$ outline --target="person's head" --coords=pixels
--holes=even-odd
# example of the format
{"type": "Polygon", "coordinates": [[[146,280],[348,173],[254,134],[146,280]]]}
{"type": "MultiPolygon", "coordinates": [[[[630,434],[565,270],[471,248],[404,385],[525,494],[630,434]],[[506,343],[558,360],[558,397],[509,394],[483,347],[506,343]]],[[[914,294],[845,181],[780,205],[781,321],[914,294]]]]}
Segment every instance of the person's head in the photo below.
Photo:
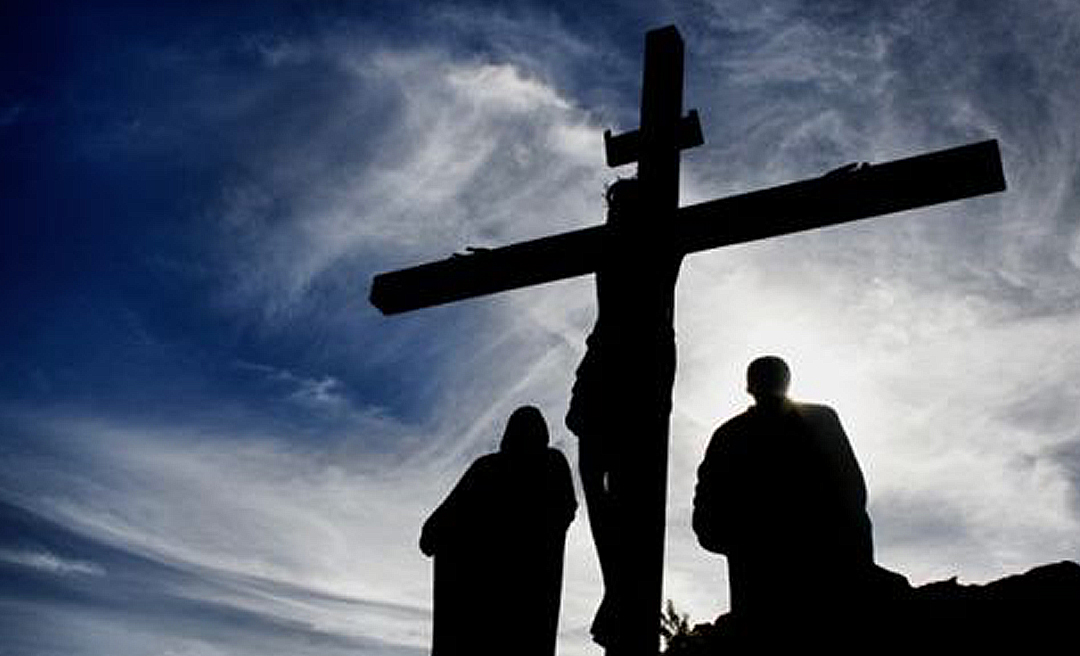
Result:
{"type": "Polygon", "coordinates": [[[635,178],[622,178],[617,180],[608,187],[606,193],[609,221],[617,222],[621,219],[629,216],[634,212],[640,210],[640,182],[635,178]]]}
{"type": "Polygon", "coordinates": [[[784,360],[776,356],[763,356],[752,361],[747,370],[747,390],[759,403],[780,400],[786,398],[790,380],[790,370],[784,360]]]}
{"type": "Polygon", "coordinates": [[[549,441],[549,434],[546,422],[539,409],[534,406],[526,405],[516,409],[509,417],[500,446],[500,451],[516,453],[536,451],[541,450],[547,446],[549,441]]]}

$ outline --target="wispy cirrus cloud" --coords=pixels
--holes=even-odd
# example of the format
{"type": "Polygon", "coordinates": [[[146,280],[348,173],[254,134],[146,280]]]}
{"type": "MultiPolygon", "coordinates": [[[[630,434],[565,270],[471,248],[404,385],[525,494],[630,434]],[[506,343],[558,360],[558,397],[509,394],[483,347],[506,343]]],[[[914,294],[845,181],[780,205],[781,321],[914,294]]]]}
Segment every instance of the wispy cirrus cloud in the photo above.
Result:
{"type": "Polygon", "coordinates": [[[46,648],[73,653],[104,653],[111,650],[125,655],[149,648],[165,648],[184,653],[217,654],[227,643],[231,654],[268,653],[330,654],[363,652],[382,655],[423,653],[423,649],[410,645],[406,628],[427,620],[427,613],[421,609],[332,594],[316,589],[225,569],[215,569],[148,551],[113,535],[79,531],[14,505],[0,502],[0,518],[18,534],[0,536],[0,543],[33,541],[61,545],[67,555],[59,556],[43,549],[0,549],[0,573],[6,584],[0,592],[0,630],[5,634],[5,649],[17,654],[40,653],[46,648]],[[368,620],[378,617],[378,633],[390,640],[374,638],[368,620]],[[23,570],[12,574],[12,565],[23,570]]]}
{"type": "MultiPolygon", "coordinates": [[[[378,643],[388,650],[423,645],[428,591],[424,580],[400,587],[418,571],[419,552],[401,548],[414,542],[420,511],[412,495],[425,484],[397,477],[402,468],[386,460],[380,465],[336,443],[317,454],[265,433],[269,425],[240,437],[222,427],[189,427],[195,434],[152,426],[74,417],[63,420],[32,413],[23,415],[23,429],[35,439],[9,458],[15,466],[0,477],[0,490],[27,510],[4,510],[17,533],[0,535],[0,566],[54,576],[109,579],[109,583],[78,583],[79,597],[89,618],[111,609],[154,623],[170,618],[179,628],[172,637],[191,639],[186,627],[213,626],[227,616],[234,616],[233,630],[251,640],[265,628],[285,639],[307,631],[315,641],[355,648],[378,643]],[[149,599],[160,609],[161,618],[145,617],[149,599]],[[77,466],[56,467],[57,458],[77,466]]],[[[24,577],[10,592],[32,597],[43,584],[24,577]]]]}
{"type": "Polygon", "coordinates": [[[65,575],[103,576],[107,573],[104,567],[96,563],[89,561],[64,558],[46,550],[28,549],[0,549],[0,562],[11,565],[20,566],[52,574],[65,575]]]}
{"type": "MultiPolygon", "coordinates": [[[[457,57],[446,51],[353,48],[318,52],[323,64],[336,68],[348,86],[334,101],[341,109],[294,137],[304,143],[293,142],[287,130],[279,142],[266,145],[267,155],[251,154],[259,163],[254,176],[227,186],[214,220],[221,224],[222,253],[231,278],[221,294],[235,302],[253,302],[270,312],[308,297],[321,277],[357,272],[339,265],[363,258],[368,267],[406,257],[443,257],[468,245],[498,244],[512,237],[579,224],[595,204],[595,162],[600,158],[598,131],[583,112],[549,86],[514,65],[457,57]],[[342,119],[372,105],[389,109],[367,124],[342,119]],[[365,133],[365,146],[351,149],[340,145],[355,139],[357,129],[365,133]],[[559,186],[568,192],[552,199],[547,190],[559,186]],[[393,260],[385,256],[390,248],[397,254],[393,260]]],[[[290,121],[289,106],[278,107],[279,120],[290,121]]],[[[296,118],[308,116],[298,108],[296,118]]]]}

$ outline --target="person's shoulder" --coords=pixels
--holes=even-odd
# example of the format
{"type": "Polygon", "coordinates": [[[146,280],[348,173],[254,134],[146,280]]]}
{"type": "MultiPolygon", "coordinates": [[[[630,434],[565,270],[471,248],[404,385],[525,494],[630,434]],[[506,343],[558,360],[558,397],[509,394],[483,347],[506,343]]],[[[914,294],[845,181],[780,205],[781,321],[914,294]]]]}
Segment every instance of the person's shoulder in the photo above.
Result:
{"type": "Polygon", "coordinates": [[[502,462],[505,458],[505,454],[501,452],[492,452],[481,455],[473,461],[469,468],[474,474],[488,471],[500,467],[502,462]]]}
{"type": "Polygon", "coordinates": [[[558,466],[568,466],[568,462],[564,453],[560,449],[549,446],[545,448],[544,457],[547,463],[558,466]]]}
{"type": "Polygon", "coordinates": [[[743,434],[752,422],[751,413],[748,409],[726,420],[715,429],[712,435],[714,440],[721,440],[743,434]]]}
{"type": "Polygon", "coordinates": [[[793,404],[797,414],[803,422],[820,430],[834,431],[840,428],[841,422],[838,413],[831,407],[823,404],[811,403],[800,403],[793,404]]]}
{"type": "Polygon", "coordinates": [[[827,405],[818,403],[798,402],[792,404],[798,412],[805,416],[830,417],[834,417],[838,416],[836,411],[831,407],[827,405]]]}

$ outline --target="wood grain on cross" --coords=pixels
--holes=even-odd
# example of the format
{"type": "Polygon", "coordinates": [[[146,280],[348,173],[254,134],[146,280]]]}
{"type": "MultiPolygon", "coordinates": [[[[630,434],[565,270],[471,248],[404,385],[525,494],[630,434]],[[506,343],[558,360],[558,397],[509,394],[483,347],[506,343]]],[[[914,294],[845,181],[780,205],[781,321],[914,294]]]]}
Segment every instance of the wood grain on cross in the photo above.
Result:
{"type": "MultiPolygon", "coordinates": [[[[1004,190],[1005,184],[997,143],[988,141],[876,165],[866,165],[820,177],[680,208],[678,204],[680,150],[702,143],[697,113],[682,114],[683,42],[673,26],[647,33],[639,129],[619,136],[605,135],[608,164],[615,166],[637,161],[644,224],[634,227],[641,245],[641,234],[657,236],[652,245],[669,250],[656,259],[677,262],[684,254],[847,222],[1004,190]]],[[[479,296],[593,273],[610,260],[610,249],[627,243],[610,223],[377,275],[372,282],[370,301],[387,315],[479,296]]],[[[633,467],[635,502],[642,504],[638,538],[627,542],[628,566],[633,573],[632,607],[619,622],[624,646],[618,653],[656,655],[661,603],[669,409],[660,425],[650,422],[651,434],[619,435],[633,467]]],[[[648,254],[638,248],[642,268],[649,270],[648,254]]],[[[670,381],[663,382],[667,389],[656,391],[670,400],[670,381]]],[[[618,382],[646,387],[650,380],[618,382]]],[[[636,331],[637,336],[649,334],[649,329],[636,331]]]]}

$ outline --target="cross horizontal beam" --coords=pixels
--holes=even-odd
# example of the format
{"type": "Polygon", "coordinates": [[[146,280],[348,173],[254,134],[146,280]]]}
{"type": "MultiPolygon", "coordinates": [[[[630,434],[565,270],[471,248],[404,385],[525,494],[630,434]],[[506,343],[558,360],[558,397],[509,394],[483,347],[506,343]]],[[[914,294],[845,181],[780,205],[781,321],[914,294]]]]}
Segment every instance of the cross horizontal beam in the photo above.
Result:
{"type": "MultiPolygon", "coordinates": [[[[605,130],[604,135],[606,163],[611,167],[616,167],[638,161],[641,155],[641,130],[634,130],[614,136],[610,130],[605,130]]],[[[698,110],[691,110],[688,114],[680,119],[677,129],[677,145],[680,150],[690,149],[704,144],[704,140],[698,110]]]]}
{"type": "MultiPolygon", "coordinates": [[[[669,233],[676,247],[688,253],[813,229],[1005,190],[1005,181],[997,141],[990,140],[778,186],[680,208],[671,221],[658,224],[669,233]]],[[[610,226],[601,225],[376,275],[371,283],[370,300],[383,314],[394,314],[489,294],[593,273],[601,260],[600,254],[610,239],[610,226]]]]}

